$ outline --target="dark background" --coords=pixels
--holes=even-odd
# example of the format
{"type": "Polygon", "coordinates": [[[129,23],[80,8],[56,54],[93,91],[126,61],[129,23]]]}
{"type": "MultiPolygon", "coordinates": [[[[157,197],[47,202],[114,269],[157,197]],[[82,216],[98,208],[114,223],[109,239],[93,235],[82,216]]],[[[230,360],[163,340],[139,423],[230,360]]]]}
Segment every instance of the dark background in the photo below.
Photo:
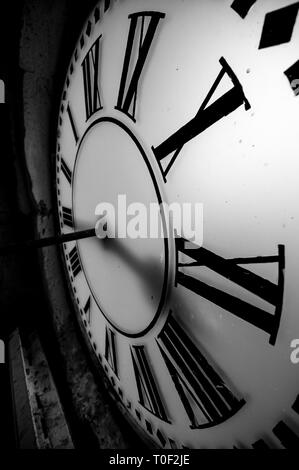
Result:
{"type": "MultiPolygon", "coordinates": [[[[36,145],[27,124],[31,122],[30,112],[36,108],[36,113],[46,113],[48,125],[45,150],[50,178],[52,170],[51,156],[55,151],[55,138],[58,107],[66,71],[76,41],[86,18],[95,4],[95,0],[86,0],[79,2],[68,0],[17,0],[1,2],[0,9],[0,77],[5,83],[6,104],[0,105],[1,136],[0,207],[0,245],[50,235],[45,227],[40,234],[37,222],[51,216],[53,220],[54,234],[57,227],[54,214],[42,200],[37,204],[32,190],[33,184],[25,159],[26,145],[36,145]],[[31,80],[36,92],[28,95],[31,80]],[[41,108],[46,95],[45,110],[41,108]],[[51,18],[51,25],[47,24],[47,18],[51,18]],[[51,77],[44,80],[47,73],[51,77]],[[48,73],[47,67],[54,70],[48,73]]],[[[37,330],[40,339],[55,381],[76,448],[98,448],[104,439],[103,446],[112,447],[121,442],[123,446],[143,448],[139,438],[131,431],[105,391],[78,330],[78,326],[71,319],[66,331],[55,317],[47,289],[40,253],[33,250],[22,250],[12,254],[0,255],[0,337],[6,343],[6,365],[0,365],[0,449],[17,448],[14,430],[14,404],[12,398],[8,345],[11,333],[17,328],[21,331],[37,330]],[[87,381],[87,389],[96,384],[102,392],[88,403],[87,412],[77,389],[82,378],[87,381]],[[97,419],[97,407],[100,398],[100,411],[107,422],[106,437],[98,437],[96,431],[102,424],[92,422],[97,419]],[[75,371],[69,368],[70,347],[78,349],[75,371]],[[69,333],[71,339],[60,339],[69,333]],[[58,338],[57,330],[61,332],[58,338]]],[[[71,311],[71,301],[67,298],[67,302],[71,311]]],[[[66,284],[63,288],[68,298],[66,284]]]]}

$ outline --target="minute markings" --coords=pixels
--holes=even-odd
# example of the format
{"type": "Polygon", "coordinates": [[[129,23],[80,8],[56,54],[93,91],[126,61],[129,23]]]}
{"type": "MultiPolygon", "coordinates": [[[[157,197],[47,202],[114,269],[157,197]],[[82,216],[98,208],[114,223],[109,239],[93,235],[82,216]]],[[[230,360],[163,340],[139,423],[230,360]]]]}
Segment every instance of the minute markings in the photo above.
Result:
{"type": "Polygon", "coordinates": [[[75,143],[78,144],[79,140],[78,132],[77,129],[73,116],[71,108],[69,104],[68,104],[67,108],[67,112],[69,119],[72,131],[73,136],[75,140],[75,143]]]}
{"type": "Polygon", "coordinates": [[[72,210],[66,207],[62,207],[62,216],[64,225],[65,225],[71,228],[74,228],[73,217],[73,215],[72,210]]]}
{"type": "Polygon", "coordinates": [[[83,309],[85,315],[88,323],[90,326],[91,322],[91,296],[89,296],[87,301],[83,309]]]}
{"type": "Polygon", "coordinates": [[[222,56],[219,61],[222,68],[210,90],[198,111],[195,117],[177,131],[156,147],[152,147],[153,152],[159,165],[165,181],[168,173],[183,147],[188,142],[206,130],[224,117],[230,114],[243,104],[246,110],[250,110],[250,105],[244,94],[243,89],[237,77],[225,59],[222,56]],[[213,103],[207,106],[225,74],[229,76],[234,87],[224,94],[213,103]],[[173,151],[174,153],[168,165],[164,171],[161,164],[163,159],[169,156],[173,151]]]}
{"type": "Polygon", "coordinates": [[[61,170],[67,180],[70,185],[72,181],[72,171],[71,171],[63,158],[61,158],[61,170]]]}
{"type": "Polygon", "coordinates": [[[78,250],[76,245],[70,252],[69,255],[70,265],[73,276],[75,277],[80,273],[82,269],[81,265],[78,250]]]}

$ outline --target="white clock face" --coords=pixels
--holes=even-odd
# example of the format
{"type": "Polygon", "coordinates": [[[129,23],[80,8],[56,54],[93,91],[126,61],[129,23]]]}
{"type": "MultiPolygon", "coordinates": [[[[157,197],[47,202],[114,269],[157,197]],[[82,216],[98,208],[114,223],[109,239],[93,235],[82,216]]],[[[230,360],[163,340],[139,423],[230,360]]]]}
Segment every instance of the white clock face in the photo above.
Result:
{"type": "MultiPolygon", "coordinates": [[[[167,448],[289,447],[299,442],[299,368],[291,360],[291,344],[299,335],[299,264],[298,159],[299,79],[299,35],[298,4],[284,0],[257,2],[194,0],[129,0],[99,3],[85,24],[70,63],[61,101],[57,139],[57,195],[61,233],[69,233],[95,227],[99,217],[95,214],[98,203],[107,202],[117,208],[120,194],[128,203],[139,203],[147,207],[158,203],[203,204],[203,244],[191,244],[167,230],[164,238],[92,238],[64,244],[63,250],[74,306],[93,351],[119,397],[122,408],[156,445],[167,448]]],[[[108,220],[109,229],[115,229],[115,221],[108,220]]]]}

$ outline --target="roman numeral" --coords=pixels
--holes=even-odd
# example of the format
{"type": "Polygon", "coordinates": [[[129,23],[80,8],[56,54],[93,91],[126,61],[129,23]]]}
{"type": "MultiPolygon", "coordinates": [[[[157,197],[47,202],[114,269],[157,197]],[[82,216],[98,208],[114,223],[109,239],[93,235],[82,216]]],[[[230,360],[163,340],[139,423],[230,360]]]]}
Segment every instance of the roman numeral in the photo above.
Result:
{"type": "Polygon", "coordinates": [[[206,130],[224,117],[230,114],[243,104],[246,110],[250,109],[250,105],[245,96],[241,85],[236,76],[224,58],[222,57],[220,61],[222,68],[209,92],[198,111],[195,117],[173,134],[157,147],[151,147],[159,165],[163,176],[166,182],[166,177],[182,149],[185,144],[206,130]],[[219,98],[208,106],[208,105],[226,73],[231,80],[233,87],[219,98]],[[162,161],[173,153],[165,169],[162,168],[162,161]]]}
{"type": "Polygon", "coordinates": [[[166,412],[154,377],[149,364],[147,358],[144,346],[133,346],[131,349],[131,355],[139,398],[139,402],[143,407],[162,420],[168,422],[166,412]]]}
{"type": "Polygon", "coordinates": [[[78,252],[76,245],[71,251],[69,254],[69,258],[71,266],[72,273],[75,278],[81,271],[82,270],[78,252]]]}
{"type": "Polygon", "coordinates": [[[158,337],[157,342],[163,358],[168,369],[172,380],[190,421],[190,425],[191,429],[211,427],[216,425],[228,419],[238,411],[246,402],[242,399],[238,399],[227,386],[222,379],[184,331],[170,314],[167,322],[164,328],[158,337]]]}
{"type": "Polygon", "coordinates": [[[65,225],[69,227],[73,228],[73,217],[72,210],[68,208],[64,207],[62,207],[62,216],[64,225],[65,225]]]}
{"type": "Polygon", "coordinates": [[[90,49],[82,63],[83,78],[84,88],[84,92],[86,115],[86,121],[96,112],[102,108],[100,93],[99,75],[100,59],[100,49],[101,35],[94,43],[90,49]]]}
{"type": "Polygon", "coordinates": [[[284,284],[285,251],[283,245],[278,245],[278,254],[274,256],[260,256],[252,258],[242,258],[226,259],[202,247],[189,243],[193,248],[186,248],[186,241],[180,238],[176,238],[176,243],[178,255],[177,261],[181,253],[193,259],[192,263],[178,263],[176,279],[177,283],[205,298],[254,326],[266,332],[270,337],[269,341],[271,345],[275,344],[280,322],[282,308],[284,284]],[[203,282],[199,279],[186,274],[180,271],[180,268],[194,267],[205,266],[233,283],[235,286],[239,286],[254,294],[274,307],[274,313],[270,313],[265,310],[224,291],[218,289],[203,282]],[[276,284],[246,269],[238,264],[263,264],[265,263],[276,263],[278,272],[278,282],[276,284]]]}
{"type": "Polygon", "coordinates": [[[69,118],[70,122],[72,131],[76,144],[78,143],[79,139],[75,123],[73,117],[71,109],[69,105],[69,103],[67,107],[67,111],[69,118]]]}
{"type": "Polygon", "coordinates": [[[61,158],[61,170],[65,177],[71,186],[72,178],[72,173],[68,166],[63,158],[61,158]]]}
{"type": "Polygon", "coordinates": [[[91,297],[90,295],[83,309],[86,317],[86,319],[89,325],[91,324],[91,297]]]}
{"type": "Polygon", "coordinates": [[[105,358],[111,368],[117,377],[118,377],[117,355],[116,354],[116,338],[115,334],[111,329],[106,326],[105,343],[105,358]]]}
{"type": "Polygon", "coordinates": [[[136,106],[138,86],[144,66],[150,50],[160,20],[165,17],[165,14],[157,12],[140,12],[129,15],[130,25],[121,79],[116,109],[126,114],[135,122],[136,106]],[[137,59],[133,58],[137,50],[137,59]],[[133,70],[132,71],[129,78],[129,70],[133,70]]]}

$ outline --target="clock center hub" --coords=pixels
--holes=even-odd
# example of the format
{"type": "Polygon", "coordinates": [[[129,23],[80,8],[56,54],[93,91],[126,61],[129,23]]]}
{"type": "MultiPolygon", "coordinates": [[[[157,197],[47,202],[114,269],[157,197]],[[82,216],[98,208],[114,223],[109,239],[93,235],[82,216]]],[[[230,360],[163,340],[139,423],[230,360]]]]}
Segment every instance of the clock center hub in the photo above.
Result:
{"type": "MultiPolygon", "coordinates": [[[[149,224],[151,223],[150,210],[152,205],[158,206],[162,202],[157,182],[147,156],[138,140],[130,130],[118,120],[111,118],[103,118],[93,122],[84,135],[78,149],[74,171],[73,192],[74,225],[77,230],[96,225],[100,215],[96,209],[100,205],[106,208],[104,212],[109,237],[104,239],[95,238],[78,241],[78,249],[83,270],[94,298],[107,320],[120,332],[128,336],[139,336],[150,330],[159,317],[164,305],[168,272],[168,252],[167,237],[151,236],[149,224]]],[[[159,213],[159,224],[163,223],[159,213]]]]}

